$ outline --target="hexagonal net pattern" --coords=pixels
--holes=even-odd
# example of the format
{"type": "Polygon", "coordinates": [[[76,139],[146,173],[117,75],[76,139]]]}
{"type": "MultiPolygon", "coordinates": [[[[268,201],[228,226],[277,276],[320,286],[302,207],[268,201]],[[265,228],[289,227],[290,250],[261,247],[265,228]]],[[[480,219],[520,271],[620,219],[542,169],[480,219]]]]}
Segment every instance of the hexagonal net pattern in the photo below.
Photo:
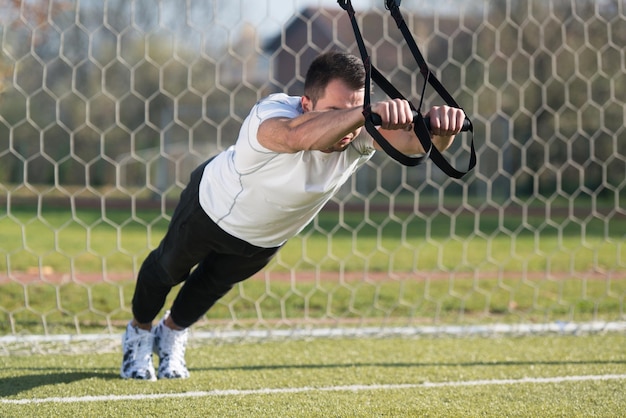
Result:
{"type": "MultiPolygon", "coordinates": [[[[400,9],[433,71],[474,121],[478,166],[462,180],[449,179],[430,163],[407,169],[380,152],[345,185],[304,233],[291,240],[264,271],[235,287],[196,326],[196,330],[227,331],[415,327],[423,325],[464,325],[615,322],[623,321],[626,290],[626,137],[624,94],[626,90],[626,17],[624,0],[441,1],[435,6],[405,1],[400,9]]],[[[334,49],[358,53],[347,15],[335,3],[259,0],[163,0],[43,1],[11,0],[0,6],[0,330],[3,336],[116,333],[128,322],[135,277],[144,257],[162,239],[179,194],[194,167],[234,142],[252,104],[271,92],[301,94],[307,66],[318,53],[334,49]]],[[[399,90],[417,104],[423,80],[383,1],[353,1],[373,62],[399,90]]],[[[462,134],[445,154],[456,167],[467,165],[470,138],[462,134]]],[[[442,104],[441,98],[427,88],[426,106],[442,104]]]]}

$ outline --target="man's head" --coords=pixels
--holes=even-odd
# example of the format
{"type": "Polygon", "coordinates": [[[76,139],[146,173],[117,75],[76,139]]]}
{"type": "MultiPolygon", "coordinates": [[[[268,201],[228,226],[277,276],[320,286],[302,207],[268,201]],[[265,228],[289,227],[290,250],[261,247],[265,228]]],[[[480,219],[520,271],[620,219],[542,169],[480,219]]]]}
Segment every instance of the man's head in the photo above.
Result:
{"type": "Polygon", "coordinates": [[[309,98],[314,108],[320,98],[324,96],[326,88],[332,80],[341,80],[346,86],[355,91],[364,89],[365,81],[365,70],[362,61],[357,57],[350,54],[339,52],[328,52],[317,57],[313,62],[309,68],[306,75],[304,89],[304,95],[309,98]]]}
{"type": "MultiPolygon", "coordinates": [[[[364,93],[365,71],[361,60],[353,55],[336,52],[331,52],[322,55],[315,59],[308,70],[305,82],[304,95],[302,99],[302,106],[304,111],[326,111],[352,108],[362,106],[364,101],[364,93]]],[[[338,138],[338,142],[323,152],[340,152],[345,151],[350,143],[359,135],[361,127],[353,132],[348,134],[342,138],[338,138]]]]}

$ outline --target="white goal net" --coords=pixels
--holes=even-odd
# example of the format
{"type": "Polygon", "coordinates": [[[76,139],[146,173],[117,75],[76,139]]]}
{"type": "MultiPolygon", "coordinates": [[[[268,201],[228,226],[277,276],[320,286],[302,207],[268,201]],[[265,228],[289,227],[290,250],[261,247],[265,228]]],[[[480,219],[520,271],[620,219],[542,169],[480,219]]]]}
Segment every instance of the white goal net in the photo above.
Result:
{"type": "MultiPolygon", "coordinates": [[[[626,3],[622,0],[436,1],[404,0],[400,8],[432,70],[473,119],[478,158],[477,168],[461,180],[448,179],[431,163],[409,169],[380,153],[360,171],[302,235],[290,241],[266,270],[234,288],[195,328],[220,333],[362,328],[374,333],[417,327],[561,324],[613,324],[623,322],[626,291],[626,56],[626,3]]],[[[334,48],[359,54],[347,15],[334,1],[240,0],[3,0],[0,4],[0,336],[7,341],[29,336],[118,334],[129,318],[134,279],[144,257],[158,244],[189,173],[199,163],[233,143],[243,119],[255,101],[273,91],[301,94],[305,70],[315,55],[334,48]]],[[[423,80],[383,1],[352,1],[373,62],[401,92],[417,103],[423,80]]],[[[446,155],[456,167],[467,166],[470,139],[463,135],[446,155]]],[[[437,95],[427,90],[425,105],[442,104],[437,95]]]]}

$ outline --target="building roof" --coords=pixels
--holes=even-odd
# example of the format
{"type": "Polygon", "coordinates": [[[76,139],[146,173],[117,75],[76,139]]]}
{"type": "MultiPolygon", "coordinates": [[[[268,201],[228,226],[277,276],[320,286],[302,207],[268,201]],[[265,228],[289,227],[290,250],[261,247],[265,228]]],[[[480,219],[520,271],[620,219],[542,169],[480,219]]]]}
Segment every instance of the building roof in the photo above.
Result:
{"type": "MultiPolygon", "coordinates": [[[[305,8],[292,17],[280,32],[270,39],[264,46],[264,50],[271,58],[272,83],[277,89],[293,94],[301,94],[305,73],[312,60],[320,53],[335,49],[343,50],[359,55],[352,27],[347,13],[340,8],[305,8]]],[[[358,13],[357,18],[367,48],[373,63],[381,72],[389,77],[397,76],[406,83],[411,83],[410,79],[417,70],[417,66],[396,24],[389,13],[382,13],[378,11],[358,13]]],[[[437,67],[446,61],[449,55],[448,37],[456,33],[460,25],[459,20],[455,18],[412,15],[406,14],[405,19],[429,65],[437,67]]],[[[467,39],[463,47],[471,49],[471,39],[467,39]]],[[[462,47],[455,39],[455,48],[462,47]]]]}

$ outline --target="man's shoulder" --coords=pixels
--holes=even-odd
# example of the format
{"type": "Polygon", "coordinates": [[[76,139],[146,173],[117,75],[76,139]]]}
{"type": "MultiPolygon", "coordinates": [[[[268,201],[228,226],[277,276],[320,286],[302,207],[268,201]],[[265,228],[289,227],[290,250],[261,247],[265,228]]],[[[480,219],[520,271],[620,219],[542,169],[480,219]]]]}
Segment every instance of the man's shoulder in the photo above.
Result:
{"type": "Polygon", "coordinates": [[[292,96],[282,93],[276,93],[270,95],[259,101],[255,107],[255,112],[261,121],[262,120],[274,117],[288,117],[293,118],[303,113],[301,102],[301,97],[297,96],[292,96]]]}
{"type": "Polygon", "coordinates": [[[287,94],[283,93],[275,93],[271,94],[260,100],[259,104],[266,106],[276,105],[277,106],[286,106],[294,108],[301,108],[301,96],[291,96],[287,94]]]}

